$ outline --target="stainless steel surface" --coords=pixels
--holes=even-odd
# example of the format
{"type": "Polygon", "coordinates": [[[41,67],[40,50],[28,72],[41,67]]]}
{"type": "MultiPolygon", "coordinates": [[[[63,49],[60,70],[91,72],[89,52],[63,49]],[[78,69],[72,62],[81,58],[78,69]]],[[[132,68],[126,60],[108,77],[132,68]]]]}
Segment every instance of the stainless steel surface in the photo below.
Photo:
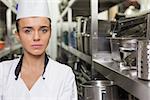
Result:
{"type": "Polygon", "coordinates": [[[91,56],[87,55],[82,52],[77,50],[72,47],[68,46],[63,43],[57,43],[57,45],[63,48],[74,55],[78,57],[86,62],[90,64],[92,63],[92,59],[91,56]]]}
{"type": "MultiPolygon", "coordinates": [[[[16,14],[17,12],[14,6],[15,4],[14,5],[15,2],[12,3],[12,4],[7,0],[1,0],[1,2],[2,2],[9,8],[16,14]]],[[[13,1],[14,1],[15,0],[13,0],[13,1]]]]}
{"type": "Polygon", "coordinates": [[[85,33],[84,36],[84,52],[87,54],[91,55],[91,39],[89,38],[91,38],[90,35],[90,34],[85,33]]]}
{"type": "MultiPolygon", "coordinates": [[[[150,13],[146,13],[145,15],[137,16],[138,17],[129,18],[121,20],[118,21],[120,25],[118,25],[118,29],[114,31],[114,34],[118,33],[117,34],[115,38],[117,42],[112,44],[111,46],[113,51],[118,53],[117,54],[116,56],[115,53],[112,56],[112,58],[107,55],[107,56],[99,57],[99,59],[94,59],[93,62],[94,60],[95,69],[101,73],[107,78],[114,81],[117,85],[121,87],[128,92],[139,99],[140,100],[150,100],[150,95],[149,97],[150,89],[150,82],[147,80],[150,80],[149,55],[149,48],[148,48],[150,36],[150,27],[149,29],[150,23],[150,13]],[[117,57],[119,57],[119,59],[118,61],[120,60],[124,62],[132,61],[132,59],[129,59],[127,60],[128,57],[135,58],[137,69],[126,68],[120,64],[117,63],[112,61],[113,62],[102,61],[102,59],[113,59],[117,57]],[[118,46],[119,48],[119,50],[115,51],[118,46]],[[118,55],[121,54],[122,54],[122,58],[120,55],[120,58],[118,55]],[[121,38],[125,38],[126,39],[121,39],[121,38]],[[130,55],[132,55],[133,56],[131,57],[130,55]]],[[[111,36],[114,37],[114,35],[111,36]]],[[[124,64],[122,65],[127,65],[125,64],[124,64]]]]}
{"type": "Polygon", "coordinates": [[[5,56],[11,52],[20,48],[21,48],[21,44],[17,44],[11,47],[8,47],[10,46],[3,48],[5,49],[0,50],[0,58],[4,56],[5,56]]]}
{"type": "Polygon", "coordinates": [[[98,50],[97,46],[98,44],[98,0],[91,0],[91,32],[92,44],[92,48],[91,46],[92,50],[92,54],[97,52],[98,50]]]}
{"type": "Polygon", "coordinates": [[[122,40],[118,39],[110,39],[111,49],[112,59],[117,62],[121,62],[120,49],[119,50],[120,46],[120,41],[122,40]]]}
{"type": "Polygon", "coordinates": [[[115,39],[111,38],[110,40],[111,44],[111,48],[112,58],[114,61],[122,63],[123,66],[127,66],[129,67],[136,66],[136,60],[137,52],[136,54],[137,48],[137,40],[132,38],[133,39],[128,38],[130,39],[125,38],[127,39],[115,39]]]}
{"type": "Polygon", "coordinates": [[[95,69],[103,75],[110,80],[111,80],[116,84],[125,90],[130,93],[134,96],[138,98],[140,100],[150,100],[150,94],[149,96],[150,90],[150,81],[146,81],[138,79],[137,75],[137,71],[135,70],[125,70],[120,67],[122,66],[118,66],[118,64],[112,61],[112,58],[110,53],[100,53],[98,59],[93,59],[94,67],[95,69]]]}
{"type": "MultiPolygon", "coordinates": [[[[108,100],[108,96],[107,95],[106,87],[114,85],[113,84],[113,82],[112,81],[104,80],[97,80],[95,81],[89,81],[81,85],[83,88],[83,94],[84,100],[108,100]]],[[[109,99],[109,100],[113,100],[114,99],[109,99]]]]}
{"type": "Polygon", "coordinates": [[[146,80],[150,80],[150,40],[139,40],[138,43],[138,61],[137,59],[138,66],[137,64],[138,68],[138,75],[137,73],[138,77],[138,78],[146,80]]]}
{"type": "Polygon", "coordinates": [[[132,50],[130,51],[135,50],[136,50],[137,46],[137,40],[133,38],[134,39],[125,39],[121,41],[121,46],[124,48],[128,48],[128,50],[132,50]]]}
{"type": "Polygon", "coordinates": [[[127,67],[131,69],[132,66],[132,68],[135,67],[136,69],[136,63],[137,49],[137,40],[135,39],[123,39],[125,40],[121,40],[121,44],[119,48],[120,50],[120,55],[123,66],[127,67]]]}
{"type": "MultiPolygon", "coordinates": [[[[150,80],[149,63],[148,59],[149,56],[147,52],[150,51],[147,48],[148,43],[150,35],[150,27],[149,29],[150,23],[150,13],[148,12],[143,15],[135,17],[130,18],[126,18],[118,20],[117,30],[114,31],[115,35],[117,33],[116,37],[120,37],[120,39],[118,40],[120,44],[118,45],[114,43],[113,42],[111,46],[113,51],[113,47],[114,48],[119,47],[119,51],[121,55],[120,57],[123,64],[121,65],[127,66],[125,65],[129,66],[131,65],[132,67],[132,64],[130,63],[132,60],[136,62],[135,66],[139,67],[138,68],[138,73],[137,73],[138,78],[146,80],[150,80]],[[129,36],[129,39],[125,39],[121,40],[120,41],[121,37],[128,38],[129,36]],[[135,30],[138,32],[133,31],[131,30],[135,30]],[[146,39],[141,39],[143,38],[144,38],[146,39]],[[141,36],[142,38],[140,39],[141,36]],[[137,45],[138,42],[138,47],[137,45]],[[137,31],[138,30],[140,31],[137,31]],[[134,60],[135,59],[137,60],[134,60]]],[[[114,58],[119,57],[114,55],[113,56],[114,58]]],[[[112,55],[113,53],[112,51],[112,55]]]]}
{"type": "Polygon", "coordinates": [[[68,10],[68,26],[70,26],[68,32],[70,33],[72,30],[73,29],[72,24],[72,9],[70,7],[68,10]]]}
{"type": "Polygon", "coordinates": [[[146,36],[149,41],[150,39],[150,11],[147,16],[147,25],[146,36]]]}
{"type": "Polygon", "coordinates": [[[112,28],[111,32],[117,37],[140,37],[144,36],[145,32],[144,34],[145,25],[147,18],[148,12],[147,14],[135,17],[118,19],[117,21],[113,23],[112,21],[111,25],[112,23],[112,28]]]}
{"type": "Polygon", "coordinates": [[[83,32],[82,31],[83,44],[84,48],[83,46],[83,52],[89,55],[91,55],[91,35],[90,26],[88,26],[92,24],[88,23],[91,21],[89,21],[90,19],[88,17],[84,19],[83,32]]]}
{"type": "Polygon", "coordinates": [[[83,52],[83,47],[84,49],[83,45],[84,47],[83,40],[83,33],[84,29],[83,31],[84,27],[83,29],[84,25],[84,18],[85,17],[81,16],[76,18],[77,20],[77,49],[83,52]]]}
{"type": "MultiPolygon", "coordinates": [[[[96,50],[98,49],[95,44],[97,44],[98,34],[98,0],[90,0],[91,14],[91,46],[92,60],[94,58],[93,53],[98,51],[96,50]]],[[[93,63],[91,64],[92,66],[91,70],[92,76],[94,76],[94,72],[95,74],[93,63]]]]}
{"type": "MultiPolygon", "coordinates": [[[[82,16],[90,16],[91,12],[90,8],[91,10],[91,5],[90,4],[91,0],[70,0],[67,6],[64,10],[61,15],[61,18],[60,19],[64,17],[66,15],[68,8],[72,8],[73,10],[73,17],[84,15],[82,16]]],[[[98,12],[97,13],[108,9],[113,6],[124,1],[128,1],[126,0],[98,0],[98,3],[97,3],[99,6],[98,12]]],[[[97,5],[96,7],[98,7],[97,5]]]]}
{"type": "Polygon", "coordinates": [[[6,23],[7,31],[7,35],[9,35],[9,37],[12,33],[11,26],[12,28],[12,14],[11,9],[7,9],[6,14],[6,23]]]}

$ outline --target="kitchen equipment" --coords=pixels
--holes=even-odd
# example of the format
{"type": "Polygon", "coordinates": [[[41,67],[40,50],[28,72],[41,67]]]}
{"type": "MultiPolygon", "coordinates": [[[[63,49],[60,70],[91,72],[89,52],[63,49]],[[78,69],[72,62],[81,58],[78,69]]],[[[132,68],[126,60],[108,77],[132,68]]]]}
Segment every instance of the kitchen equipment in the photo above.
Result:
{"type": "Polygon", "coordinates": [[[121,18],[116,21],[117,22],[111,22],[111,33],[113,37],[129,37],[127,38],[134,37],[132,38],[137,37],[141,37],[145,36],[145,30],[146,26],[145,28],[146,25],[145,25],[148,21],[148,17],[149,15],[147,14],[144,14],[144,15],[128,18],[121,18]]]}
{"type": "MultiPolygon", "coordinates": [[[[121,46],[118,46],[120,50],[119,50],[121,54],[120,58],[123,63],[124,66],[132,66],[132,63],[129,61],[133,61],[131,60],[135,59],[136,63],[135,65],[133,62],[134,66],[137,66],[137,70],[138,70],[137,74],[138,78],[146,80],[150,80],[150,64],[149,66],[150,61],[149,58],[150,60],[149,54],[150,54],[149,50],[150,40],[150,35],[149,37],[150,29],[149,30],[150,22],[150,13],[148,12],[141,15],[134,17],[122,19],[120,19],[116,21],[116,26],[115,24],[113,29],[112,27],[112,34],[115,34],[111,36],[116,39],[126,38],[123,41],[122,39],[119,45],[121,46]]],[[[112,47],[113,49],[115,45],[112,45],[112,47]]],[[[146,0],[142,1],[140,2],[146,2],[144,1],[146,0]]],[[[113,42],[112,44],[114,44],[113,42]]]]}
{"type": "Polygon", "coordinates": [[[137,75],[139,79],[148,80],[150,80],[150,40],[139,40],[138,43],[138,57],[137,62],[138,66],[137,75]]]}
{"type": "Polygon", "coordinates": [[[119,37],[121,38],[117,37],[119,38],[110,38],[111,44],[111,49],[112,59],[116,62],[118,62],[120,67],[127,69],[134,69],[132,68],[136,69],[136,59],[137,51],[136,53],[137,49],[137,41],[136,39],[128,38],[123,38],[119,37]]]}
{"type": "Polygon", "coordinates": [[[132,68],[136,69],[136,58],[137,52],[136,54],[137,48],[137,40],[135,39],[123,39],[122,41],[121,39],[121,44],[119,50],[120,48],[120,55],[122,63],[123,66],[126,67],[128,68],[126,69],[134,69],[132,68]]]}
{"type": "Polygon", "coordinates": [[[70,44],[67,42],[69,41],[68,38],[68,31],[64,31],[63,34],[63,39],[62,39],[65,45],[66,45],[70,44]]]}
{"type": "Polygon", "coordinates": [[[113,84],[113,82],[108,80],[96,80],[94,81],[89,81],[83,84],[82,83],[83,92],[83,96],[84,100],[119,100],[117,99],[113,99],[117,96],[114,96],[114,98],[112,97],[113,98],[109,98],[111,94],[111,96],[114,94],[111,93],[110,95],[110,90],[108,94],[107,91],[106,87],[110,89],[109,86],[110,88],[113,84]]]}
{"type": "Polygon", "coordinates": [[[86,33],[82,36],[84,36],[84,52],[87,54],[91,55],[91,47],[90,38],[90,34],[86,33]]]}
{"type": "Polygon", "coordinates": [[[84,17],[82,16],[80,16],[76,18],[77,22],[77,49],[83,52],[84,47],[83,44],[84,46],[83,41],[83,34],[85,33],[83,33],[85,21],[84,22],[84,17]]]}
{"type": "Polygon", "coordinates": [[[119,48],[120,46],[120,39],[116,39],[110,38],[111,50],[112,60],[113,60],[117,62],[121,62],[120,52],[119,48]]]}
{"type": "Polygon", "coordinates": [[[137,45],[138,40],[142,39],[146,39],[145,37],[149,36],[149,32],[146,32],[150,29],[146,29],[149,27],[149,13],[135,17],[127,18],[118,19],[114,25],[114,21],[111,26],[112,26],[111,31],[112,37],[110,38],[111,42],[111,46],[112,58],[115,62],[116,61],[120,62],[119,66],[121,66],[124,70],[125,66],[127,70],[131,68],[134,69],[138,68],[137,67],[137,54],[138,56],[137,50],[138,46],[137,45]]]}
{"type": "Polygon", "coordinates": [[[77,41],[76,43],[77,38],[75,37],[77,37],[77,33],[75,28],[73,28],[73,31],[68,35],[70,36],[69,39],[70,37],[69,41],[69,45],[74,48],[77,48],[77,41]]]}

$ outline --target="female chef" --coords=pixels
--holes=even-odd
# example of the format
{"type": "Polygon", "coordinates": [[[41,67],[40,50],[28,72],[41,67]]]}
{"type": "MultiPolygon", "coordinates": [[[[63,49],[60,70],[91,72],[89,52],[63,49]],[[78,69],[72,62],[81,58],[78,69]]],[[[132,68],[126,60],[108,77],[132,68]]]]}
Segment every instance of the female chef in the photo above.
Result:
{"type": "Polygon", "coordinates": [[[24,50],[23,53],[22,57],[9,61],[7,61],[0,63],[0,100],[77,100],[77,92],[76,88],[75,77],[70,67],[67,66],[59,63],[51,59],[46,55],[45,50],[48,44],[49,40],[51,36],[51,23],[49,15],[48,6],[46,0],[20,0],[18,4],[17,13],[17,18],[16,22],[17,30],[16,34],[17,38],[20,42],[21,43],[24,50]]]}

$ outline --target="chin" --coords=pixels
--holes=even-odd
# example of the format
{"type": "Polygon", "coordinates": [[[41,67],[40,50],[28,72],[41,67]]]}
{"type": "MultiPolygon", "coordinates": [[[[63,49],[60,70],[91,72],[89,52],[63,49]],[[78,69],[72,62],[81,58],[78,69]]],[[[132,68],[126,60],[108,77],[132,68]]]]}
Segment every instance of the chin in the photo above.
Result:
{"type": "Polygon", "coordinates": [[[36,56],[40,56],[44,54],[46,52],[34,52],[36,53],[31,53],[36,56]]]}
{"type": "Polygon", "coordinates": [[[30,52],[31,55],[36,56],[40,56],[46,53],[43,51],[38,52],[40,51],[37,52],[30,52]]]}
{"type": "Polygon", "coordinates": [[[37,56],[41,56],[43,54],[39,53],[35,53],[31,55],[37,56]]]}
{"type": "Polygon", "coordinates": [[[36,56],[40,56],[44,54],[45,54],[45,50],[44,49],[42,50],[43,49],[39,50],[31,50],[33,49],[28,50],[24,49],[26,50],[23,52],[30,54],[28,55],[36,56]]]}

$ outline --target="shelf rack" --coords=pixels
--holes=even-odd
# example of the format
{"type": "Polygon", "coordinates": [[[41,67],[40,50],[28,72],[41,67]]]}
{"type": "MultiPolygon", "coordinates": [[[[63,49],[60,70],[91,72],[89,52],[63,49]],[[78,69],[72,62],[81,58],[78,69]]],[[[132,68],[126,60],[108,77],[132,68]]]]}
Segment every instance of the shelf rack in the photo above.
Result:
{"type": "Polygon", "coordinates": [[[88,55],[82,52],[77,50],[74,48],[70,46],[68,46],[63,43],[57,43],[57,45],[69,52],[74,55],[86,62],[90,64],[92,63],[92,61],[91,58],[92,60],[91,56],[88,55]]]}
{"type": "MultiPolygon", "coordinates": [[[[64,17],[67,13],[70,7],[73,11],[73,18],[77,16],[90,16],[91,14],[91,9],[90,5],[91,6],[90,4],[91,0],[70,0],[68,3],[67,7],[65,8],[61,14],[60,19],[64,17]]],[[[98,0],[98,4],[99,8],[98,7],[98,12],[103,12],[101,11],[107,10],[111,7],[115,5],[124,1],[127,1],[125,0],[98,0]]]]}
{"type": "Polygon", "coordinates": [[[6,47],[0,50],[0,58],[9,54],[9,53],[18,49],[21,48],[21,44],[14,44],[16,45],[6,47]]]}
{"type": "MultiPolygon", "coordinates": [[[[0,58],[5,56],[9,54],[9,53],[14,51],[22,47],[21,44],[17,43],[18,44],[12,43],[12,45],[6,46],[2,49],[0,49],[0,58]]],[[[1,0],[2,3],[15,14],[17,13],[15,6],[15,2],[17,2],[15,0],[11,0],[11,2],[10,2],[7,0],[1,0]],[[12,2],[14,3],[11,3],[12,2]]],[[[10,15],[10,17],[11,17],[11,16],[10,15]]]]}
{"type": "Polygon", "coordinates": [[[130,70],[124,67],[120,67],[118,63],[113,61],[112,62],[111,54],[109,53],[103,53],[99,54],[99,55],[98,59],[93,59],[94,66],[95,66],[94,68],[103,75],[110,80],[114,81],[114,83],[122,88],[139,99],[140,100],[150,100],[150,94],[149,96],[150,90],[150,81],[142,80],[137,78],[137,73],[136,69],[134,69],[130,70]]]}
{"type": "Polygon", "coordinates": [[[1,0],[1,2],[2,2],[9,8],[16,14],[17,12],[15,8],[6,0],[1,0]]]}
{"type": "MultiPolygon", "coordinates": [[[[112,61],[111,54],[109,53],[103,52],[99,52],[102,54],[95,54],[99,56],[95,56],[94,52],[92,51],[92,57],[89,59],[92,59],[92,66],[95,70],[103,75],[107,78],[112,81],[118,86],[122,88],[126,91],[140,100],[150,100],[150,94],[149,96],[150,90],[150,81],[142,80],[137,77],[137,71],[136,69],[132,70],[120,67],[117,62],[112,61]]],[[[98,21],[97,14],[101,12],[108,9],[113,6],[122,2],[127,1],[125,0],[70,0],[69,4],[68,5],[61,15],[61,18],[64,17],[70,7],[72,10],[72,16],[73,18],[77,16],[91,16],[91,25],[92,41],[92,49],[97,45],[93,45],[94,44],[98,44],[94,41],[97,39],[95,34],[99,33],[98,32],[98,21]]],[[[63,45],[59,44],[59,46],[60,46],[69,52],[72,52],[72,54],[76,55],[74,51],[73,53],[73,50],[69,49],[71,47],[64,47],[63,45]]]]}

